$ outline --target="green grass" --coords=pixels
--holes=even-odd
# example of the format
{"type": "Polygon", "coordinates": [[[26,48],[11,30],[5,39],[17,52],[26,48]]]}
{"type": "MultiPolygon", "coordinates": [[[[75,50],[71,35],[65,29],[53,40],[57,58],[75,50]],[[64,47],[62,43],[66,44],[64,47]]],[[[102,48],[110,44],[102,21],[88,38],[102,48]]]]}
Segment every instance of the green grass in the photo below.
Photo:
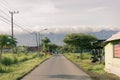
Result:
{"type": "Polygon", "coordinates": [[[10,69],[8,67],[1,64],[0,65],[0,73],[6,73],[10,71],[10,69]]]}
{"type": "Polygon", "coordinates": [[[90,56],[91,58],[91,55],[86,53],[87,54],[83,54],[83,60],[77,58],[80,54],[67,53],[63,55],[70,60],[83,70],[90,75],[93,80],[120,80],[120,77],[117,76],[112,74],[106,73],[104,70],[104,62],[100,63],[102,64],[91,63],[90,56]]]}
{"type": "Polygon", "coordinates": [[[37,54],[35,53],[31,54],[26,54],[28,55],[22,54],[3,54],[2,57],[1,63],[4,65],[9,65],[13,64],[24,61],[35,58],[36,56],[37,58],[37,54]]]}
{"type": "Polygon", "coordinates": [[[22,61],[24,60],[20,58],[23,56],[19,56],[18,59],[20,62],[13,64],[8,66],[7,64],[7,66],[2,64],[0,65],[0,69],[2,67],[1,71],[0,72],[0,80],[17,80],[32,70],[42,62],[47,59],[51,57],[49,56],[43,56],[42,58],[38,57],[34,57],[33,59],[33,55],[31,58],[29,55],[29,59],[28,59],[24,61],[22,61]]]}

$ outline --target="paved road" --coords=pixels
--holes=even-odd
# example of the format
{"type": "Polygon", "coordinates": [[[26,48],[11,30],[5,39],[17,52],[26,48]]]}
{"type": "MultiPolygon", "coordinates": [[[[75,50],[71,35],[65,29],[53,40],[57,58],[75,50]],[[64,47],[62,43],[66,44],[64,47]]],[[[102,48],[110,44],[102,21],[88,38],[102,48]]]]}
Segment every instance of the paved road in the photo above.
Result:
{"type": "Polygon", "coordinates": [[[56,55],[55,55],[50,59],[46,61],[40,65],[34,70],[29,74],[22,79],[23,80],[91,80],[89,76],[77,67],[63,56],[60,54],[56,55]]]}

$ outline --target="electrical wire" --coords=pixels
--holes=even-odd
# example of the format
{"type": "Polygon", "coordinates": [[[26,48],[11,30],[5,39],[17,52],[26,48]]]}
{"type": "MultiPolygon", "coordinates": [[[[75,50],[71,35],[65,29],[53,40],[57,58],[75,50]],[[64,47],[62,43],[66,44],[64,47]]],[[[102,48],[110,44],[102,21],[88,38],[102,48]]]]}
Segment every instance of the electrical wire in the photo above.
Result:
{"type": "Polygon", "coordinates": [[[8,24],[10,23],[0,18],[1,21],[8,24]]]}
{"type": "MultiPolygon", "coordinates": [[[[30,34],[31,35],[27,35],[31,37],[32,36],[33,38],[33,33],[28,30],[25,29],[21,26],[15,23],[13,23],[15,27],[13,27],[18,29],[16,30],[20,29],[30,34]]],[[[11,20],[9,20],[6,18],[2,16],[0,16],[0,20],[8,24],[12,23],[9,21],[11,20]]],[[[27,41],[23,41],[26,42],[28,42],[26,44],[30,42],[32,41],[28,41],[28,38],[27,41]]],[[[33,41],[36,41],[33,39],[32,37],[33,41]]],[[[19,43],[21,43],[20,41],[19,43]]],[[[26,43],[22,43],[24,44],[26,43]]]]}
{"type": "Polygon", "coordinates": [[[8,7],[9,5],[7,1],[3,0],[2,1],[0,0],[1,5],[0,5],[2,8],[7,10],[7,11],[11,10],[9,8],[11,7],[8,7]]]}
{"type": "Polygon", "coordinates": [[[1,18],[9,22],[10,22],[10,20],[0,15],[1,18]]]}
{"type": "MultiPolygon", "coordinates": [[[[9,5],[7,1],[5,0],[1,0],[5,2],[2,2],[0,0],[0,4],[1,3],[5,5],[3,6],[6,6],[6,4],[8,5],[9,5]],[[4,3],[7,3],[5,4],[4,3]]],[[[1,12],[7,16],[7,17],[11,17],[9,15],[4,12],[4,11],[0,9],[0,13],[1,12]]],[[[27,30],[33,31],[32,30],[27,28],[27,30]]],[[[14,22],[16,22],[15,20],[14,22]]],[[[24,25],[24,27],[25,27],[25,26],[24,25]]]]}
{"type": "Polygon", "coordinates": [[[11,17],[1,9],[0,8],[0,12],[1,12],[8,17],[11,17]]]}
{"type": "MultiPolygon", "coordinates": [[[[2,0],[2,1],[0,1],[0,3],[1,5],[0,5],[3,8],[3,10],[1,8],[0,11],[2,14],[4,14],[4,16],[3,15],[0,15],[0,19],[3,22],[7,24],[11,24],[11,20],[9,20],[8,18],[10,18],[10,16],[5,12],[5,9],[6,11],[10,11],[10,9],[9,8],[11,8],[9,7],[8,9],[9,4],[8,3],[6,0],[2,0]],[[4,16],[6,16],[5,18],[4,16]],[[7,19],[6,17],[8,17],[7,19]],[[2,2],[2,1],[4,1],[2,2]]],[[[16,23],[16,21],[14,20],[13,26],[14,25],[14,28],[20,29],[23,30],[25,32],[29,33],[29,34],[32,34],[31,36],[33,37],[33,31],[31,29],[28,29],[28,28],[26,29],[26,27],[28,27],[28,26],[23,26],[23,25],[22,26],[20,24],[16,23]],[[23,27],[24,27],[24,28],[23,27]]],[[[26,41],[26,42],[29,42],[29,41],[26,41]]],[[[33,39],[33,38],[32,38],[33,39]]],[[[21,42],[20,42],[21,43],[21,42]]],[[[24,44],[25,44],[25,43],[24,44]]]]}
{"type": "Polygon", "coordinates": [[[15,26],[23,30],[24,31],[28,32],[28,33],[32,34],[32,32],[26,29],[19,25],[15,23],[14,24],[15,26]]]}
{"type": "MultiPolygon", "coordinates": [[[[24,31],[29,33],[32,34],[32,31],[30,31],[17,24],[15,23],[13,23],[15,26],[23,30],[24,31]]],[[[11,22],[11,21],[6,18],[2,16],[0,16],[0,20],[8,24],[12,23],[11,22]],[[2,18],[2,19],[1,20],[1,18],[2,18]],[[4,20],[3,21],[3,19],[4,19],[4,20]],[[5,22],[5,20],[6,20],[6,21],[5,22]]]]}
{"type": "MultiPolygon", "coordinates": [[[[22,24],[16,23],[18,22],[14,20],[14,22],[18,25],[22,27],[23,26],[25,27],[23,28],[25,28],[30,32],[34,32],[29,28],[28,27],[28,26],[20,25],[22,24]]],[[[21,22],[20,21],[20,23],[21,23],[21,22]]]]}

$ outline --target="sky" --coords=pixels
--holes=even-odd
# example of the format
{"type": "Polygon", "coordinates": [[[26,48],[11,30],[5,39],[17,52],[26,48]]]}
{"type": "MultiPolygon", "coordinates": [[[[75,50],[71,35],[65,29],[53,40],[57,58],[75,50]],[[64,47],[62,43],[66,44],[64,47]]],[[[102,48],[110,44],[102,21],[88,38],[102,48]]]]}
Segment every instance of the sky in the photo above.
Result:
{"type": "Polygon", "coordinates": [[[14,23],[20,26],[15,26],[14,24],[14,33],[17,34],[23,34],[31,32],[39,32],[44,29],[48,29],[48,30],[41,33],[45,33],[51,32],[56,33],[69,33],[92,32],[98,32],[102,30],[110,30],[119,31],[120,29],[120,18],[119,13],[120,15],[120,8],[119,10],[120,4],[120,0],[0,0],[0,32],[2,34],[11,34],[11,27],[10,22],[7,21],[2,18],[1,17],[3,17],[10,21],[10,16],[9,11],[19,11],[19,13],[14,14],[14,23]]]}

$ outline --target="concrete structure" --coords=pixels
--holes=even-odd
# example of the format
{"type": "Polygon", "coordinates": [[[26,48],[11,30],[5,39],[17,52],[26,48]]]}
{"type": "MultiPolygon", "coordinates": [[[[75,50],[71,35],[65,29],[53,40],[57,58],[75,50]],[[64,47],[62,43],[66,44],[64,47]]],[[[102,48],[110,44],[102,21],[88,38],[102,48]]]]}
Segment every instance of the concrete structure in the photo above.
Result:
{"type": "Polygon", "coordinates": [[[107,73],[112,73],[117,75],[120,76],[120,32],[114,35],[108,39],[106,41],[105,48],[104,46],[105,52],[105,71],[109,72],[107,73]]]}

